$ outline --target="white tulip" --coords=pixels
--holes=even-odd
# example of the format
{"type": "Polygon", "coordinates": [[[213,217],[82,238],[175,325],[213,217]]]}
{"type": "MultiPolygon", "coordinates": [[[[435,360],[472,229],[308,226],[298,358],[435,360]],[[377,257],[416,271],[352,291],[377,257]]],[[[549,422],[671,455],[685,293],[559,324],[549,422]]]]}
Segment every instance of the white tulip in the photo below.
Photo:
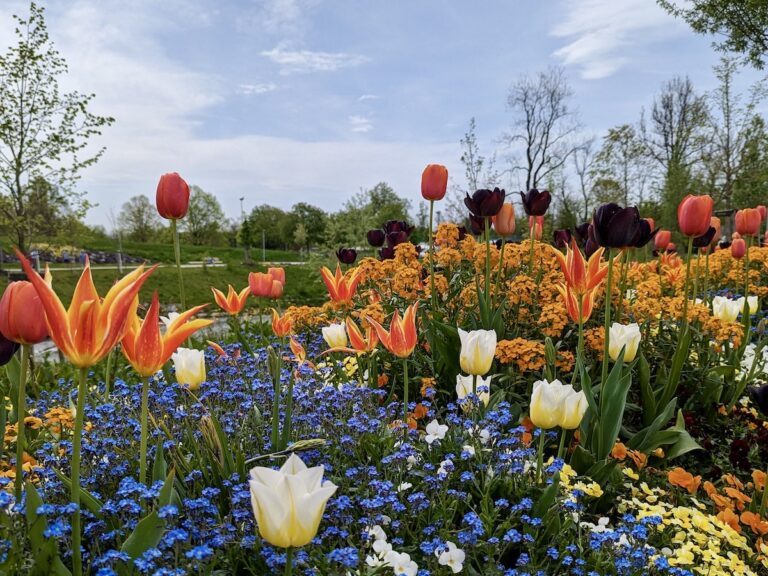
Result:
{"type": "Polygon", "coordinates": [[[315,537],[328,500],[338,488],[329,481],[323,482],[324,466],[308,468],[294,452],[279,470],[262,467],[251,468],[249,482],[253,511],[261,537],[272,545],[284,548],[305,546],[315,537]]]}
{"type": "MultiPolygon", "coordinates": [[[[757,313],[759,309],[757,296],[748,296],[747,301],[750,315],[753,315],[757,313]]],[[[739,307],[740,313],[743,312],[745,303],[745,297],[741,297],[736,300],[739,307]]]]}
{"type": "Polygon", "coordinates": [[[722,296],[715,296],[712,301],[713,315],[722,321],[727,322],[735,322],[739,314],[743,309],[743,303],[740,308],[738,301],[731,300],[722,296]]]}
{"type": "Polygon", "coordinates": [[[617,323],[613,323],[609,331],[609,356],[614,362],[617,360],[622,348],[624,348],[624,362],[630,363],[635,359],[641,340],[641,332],[638,324],[634,323],[628,325],[624,325],[617,323]]]}
{"type": "Polygon", "coordinates": [[[579,426],[588,406],[586,396],[583,391],[576,392],[571,385],[564,385],[558,380],[551,382],[543,380],[534,383],[530,406],[530,417],[533,424],[542,429],[549,429],[559,426],[565,429],[574,429],[579,426]]]}
{"type": "Polygon", "coordinates": [[[462,370],[467,373],[473,375],[485,375],[490,369],[494,358],[497,341],[497,337],[494,330],[476,330],[468,332],[458,329],[459,336],[461,341],[460,364],[462,370]]]}
{"type": "Polygon", "coordinates": [[[330,348],[342,348],[347,347],[348,342],[345,324],[341,323],[336,323],[322,328],[322,333],[323,337],[330,348]]]}
{"type": "MultiPolygon", "coordinates": [[[[457,398],[460,400],[465,398],[473,392],[473,382],[474,376],[465,376],[457,373],[456,382],[456,390],[457,398]]],[[[484,378],[477,376],[476,393],[479,399],[487,406],[490,399],[490,388],[491,376],[484,378]]]]}
{"type": "Polygon", "coordinates": [[[569,385],[563,400],[563,407],[561,413],[561,419],[559,426],[566,430],[572,430],[578,428],[588,407],[587,399],[584,390],[577,392],[569,385]]]}
{"type": "Polygon", "coordinates": [[[186,348],[178,348],[176,352],[172,354],[171,359],[173,363],[177,382],[182,385],[187,387],[192,390],[197,390],[202,382],[206,380],[206,371],[204,351],[186,348]]]}

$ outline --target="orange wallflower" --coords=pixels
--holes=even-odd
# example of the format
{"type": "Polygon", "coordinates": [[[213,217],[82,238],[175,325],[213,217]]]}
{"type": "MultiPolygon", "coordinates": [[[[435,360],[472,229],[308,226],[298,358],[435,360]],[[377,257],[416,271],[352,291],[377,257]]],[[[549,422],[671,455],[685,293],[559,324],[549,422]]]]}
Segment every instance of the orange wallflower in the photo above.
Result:
{"type": "Polygon", "coordinates": [[[61,301],[52,288],[52,280],[50,276],[45,280],[33,269],[25,256],[17,248],[16,253],[28,278],[35,288],[43,305],[48,332],[56,345],[69,362],[79,368],[91,367],[103,359],[124,335],[131,314],[138,305],[136,297],[141,287],[157,266],[145,271],[142,265],[114,284],[103,299],[99,296],[92,279],[90,264],[87,256],[85,266],[74,292],[69,309],[65,309],[61,301]]]}
{"type": "Polygon", "coordinates": [[[599,248],[587,261],[575,241],[577,240],[573,239],[568,247],[565,255],[553,247],[552,249],[559,263],[565,279],[565,283],[561,283],[556,286],[563,298],[570,318],[578,324],[583,324],[590,316],[593,309],[596,289],[601,285],[607,274],[608,268],[607,263],[602,262],[603,247],[599,248]]]}
{"type": "Polygon", "coordinates": [[[159,307],[158,291],[154,291],[150,307],[144,320],[140,320],[135,309],[132,310],[125,335],[121,342],[124,355],[135,370],[143,377],[149,377],[156,373],[170,358],[182,342],[195,332],[202,328],[211,324],[213,320],[203,319],[190,320],[192,316],[203,309],[206,305],[197,306],[175,317],[167,326],[164,334],[160,334],[159,307]]]}
{"type": "Polygon", "coordinates": [[[680,467],[678,467],[668,472],[668,481],[673,485],[686,489],[691,494],[695,494],[697,491],[701,483],[701,476],[694,477],[692,474],[680,467]]]}
{"type": "Polygon", "coordinates": [[[320,272],[324,282],[328,290],[331,300],[337,303],[350,303],[354,295],[358,285],[362,278],[362,268],[358,267],[350,269],[342,275],[340,264],[338,264],[334,276],[327,267],[323,267],[320,272]]]}
{"type": "Polygon", "coordinates": [[[753,470],[752,474],[752,478],[756,489],[760,490],[764,489],[766,482],[766,472],[759,470],[753,470]]]}
{"type": "Polygon", "coordinates": [[[390,330],[388,331],[380,324],[374,320],[369,318],[367,320],[375,329],[378,336],[383,345],[392,353],[401,358],[406,358],[411,355],[417,343],[416,320],[416,313],[418,306],[418,301],[407,308],[405,313],[401,319],[397,310],[395,310],[390,323],[390,330]]]}
{"type": "Polygon", "coordinates": [[[251,289],[250,285],[246,286],[242,291],[236,292],[232,285],[228,285],[228,292],[226,296],[219,289],[211,287],[215,301],[220,308],[231,315],[237,315],[242,311],[246,303],[248,297],[251,293],[251,289]]]}

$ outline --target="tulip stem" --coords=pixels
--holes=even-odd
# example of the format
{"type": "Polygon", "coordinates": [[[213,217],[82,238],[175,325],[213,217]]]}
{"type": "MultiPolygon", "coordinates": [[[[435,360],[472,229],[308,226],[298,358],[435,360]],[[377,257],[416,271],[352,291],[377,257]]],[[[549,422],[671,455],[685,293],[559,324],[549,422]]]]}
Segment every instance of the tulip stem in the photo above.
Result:
{"type": "Polygon", "coordinates": [[[403,357],[404,390],[404,415],[405,433],[407,436],[408,430],[408,400],[409,386],[408,363],[408,359],[403,357]]]}
{"type": "Polygon", "coordinates": [[[76,505],[72,521],[72,548],[73,576],[82,576],[81,539],[80,485],[80,472],[82,433],[84,419],[87,373],[88,368],[80,367],[78,371],[78,391],[74,432],[73,430],[71,477],[71,502],[76,505]]]}
{"type": "Polygon", "coordinates": [[[683,304],[683,316],[682,320],[684,328],[687,328],[688,322],[688,296],[690,273],[690,266],[692,257],[693,237],[689,237],[688,240],[687,254],[686,269],[686,273],[684,285],[683,304]]]}
{"type": "Polygon", "coordinates": [[[112,373],[113,357],[115,352],[115,348],[112,348],[107,356],[107,361],[105,371],[105,401],[110,397],[111,391],[112,382],[111,381],[112,373]]]}
{"type": "Polygon", "coordinates": [[[698,283],[700,267],[700,251],[697,251],[696,258],[696,267],[695,272],[693,277],[692,290],[692,294],[691,301],[695,304],[697,298],[698,288],[698,283]]]}
{"type": "Polygon", "coordinates": [[[537,459],[536,476],[536,484],[539,484],[542,478],[543,474],[542,470],[543,466],[543,454],[545,445],[546,435],[546,431],[540,427],[539,432],[540,432],[539,439],[537,459]]]}
{"type": "Polygon", "coordinates": [[[435,253],[434,246],[433,223],[434,201],[430,199],[429,226],[430,259],[430,292],[432,304],[432,311],[433,317],[437,306],[437,296],[435,290],[435,282],[434,263],[435,253]]]}
{"type": "Polygon", "coordinates": [[[628,249],[621,259],[621,263],[619,283],[619,291],[617,309],[616,318],[619,323],[621,322],[623,307],[624,294],[626,287],[627,265],[628,267],[629,254],[628,249]]]}
{"type": "Polygon", "coordinates": [[[286,564],[284,574],[284,576],[291,576],[293,571],[293,548],[289,546],[286,550],[286,564]]]}
{"type": "Polygon", "coordinates": [[[504,264],[504,254],[506,242],[504,235],[501,238],[501,245],[499,261],[495,286],[497,295],[499,292],[500,281],[502,276],[504,264]]]}
{"type": "Polygon", "coordinates": [[[141,425],[140,448],[140,461],[139,482],[146,485],[147,471],[147,457],[148,435],[148,402],[149,380],[148,376],[142,379],[141,417],[140,425],[141,425]]]}
{"type": "MultiPolygon", "coordinates": [[[[485,298],[488,310],[490,310],[491,306],[490,274],[491,255],[490,248],[490,217],[484,217],[486,253],[485,272],[485,298]]],[[[485,328],[490,328],[490,326],[486,326],[485,328]]]]}
{"type": "Polygon", "coordinates": [[[16,449],[16,470],[14,488],[15,497],[17,503],[21,502],[23,479],[23,463],[25,431],[26,397],[26,385],[28,365],[28,360],[30,352],[30,346],[26,344],[21,345],[19,360],[20,364],[17,402],[16,411],[17,434],[16,449]]]}
{"type": "Polygon", "coordinates": [[[171,228],[173,237],[175,258],[179,282],[181,309],[182,311],[186,310],[186,302],[182,271],[181,266],[181,260],[180,245],[177,222],[177,219],[171,219],[171,228]]]}
{"type": "MultiPolygon", "coordinates": [[[[613,274],[613,260],[610,248],[606,248],[606,255],[608,262],[608,268],[605,293],[605,308],[604,331],[604,339],[603,360],[601,376],[601,387],[604,385],[607,378],[609,357],[609,335],[611,323],[612,278],[613,274]]],[[[601,388],[601,400],[604,395],[604,390],[601,388]]]]}
{"type": "Polygon", "coordinates": [[[562,459],[564,455],[565,449],[565,441],[568,430],[562,429],[558,449],[557,458],[562,459]]]}
{"type": "Polygon", "coordinates": [[[532,279],[534,279],[533,268],[534,270],[535,246],[535,220],[531,222],[529,227],[530,233],[530,244],[529,267],[529,274],[532,279]]]}
{"type": "Polygon", "coordinates": [[[710,251],[708,248],[705,258],[705,272],[703,289],[703,293],[704,299],[706,304],[709,305],[708,289],[709,271],[709,255],[710,251]]]}

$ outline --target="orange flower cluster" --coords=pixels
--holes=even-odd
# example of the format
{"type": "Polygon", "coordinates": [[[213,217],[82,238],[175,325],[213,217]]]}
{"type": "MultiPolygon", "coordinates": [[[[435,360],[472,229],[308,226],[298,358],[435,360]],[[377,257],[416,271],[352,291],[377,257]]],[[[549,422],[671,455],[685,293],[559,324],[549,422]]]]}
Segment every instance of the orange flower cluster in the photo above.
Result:
{"type": "Polygon", "coordinates": [[[538,371],[544,368],[546,363],[545,358],[545,348],[543,343],[522,338],[515,338],[511,340],[502,340],[497,343],[495,355],[501,364],[515,364],[518,370],[523,373],[533,371],[538,371]]]}

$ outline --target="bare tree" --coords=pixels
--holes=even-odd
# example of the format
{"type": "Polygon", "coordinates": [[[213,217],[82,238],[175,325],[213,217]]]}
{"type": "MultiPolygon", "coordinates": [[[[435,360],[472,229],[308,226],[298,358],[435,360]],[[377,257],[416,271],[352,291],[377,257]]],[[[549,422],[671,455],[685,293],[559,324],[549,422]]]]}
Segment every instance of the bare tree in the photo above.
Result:
{"type": "Polygon", "coordinates": [[[645,146],[634,126],[628,124],[610,128],[603,140],[602,146],[594,158],[594,163],[591,169],[594,177],[604,182],[612,181],[618,183],[624,205],[637,204],[642,204],[645,199],[645,191],[652,168],[649,164],[645,146]]]}
{"type": "Polygon", "coordinates": [[[146,195],[138,195],[132,197],[123,204],[121,211],[118,217],[120,228],[126,231],[130,239],[139,242],[147,242],[154,238],[157,234],[162,225],[156,209],[154,205],[146,195]]]}
{"type": "Polygon", "coordinates": [[[579,205],[579,216],[582,221],[588,221],[591,217],[593,209],[592,202],[592,191],[594,179],[593,168],[595,161],[594,138],[589,138],[578,148],[574,152],[572,156],[573,164],[573,169],[576,176],[580,200],[579,205]]]}
{"type": "Polygon", "coordinates": [[[502,141],[509,147],[522,147],[523,162],[513,162],[512,170],[524,172],[526,189],[536,188],[541,182],[546,182],[548,176],[562,168],[578,146],[576,138],[580,126],[576,111],[569,105],[573,94],[562,68],[554,67],[533,76],[522,76],[511,86],[507,98],[507,106],[515,115],[512,125],[512,130],[502,135],[502,141]]]}

